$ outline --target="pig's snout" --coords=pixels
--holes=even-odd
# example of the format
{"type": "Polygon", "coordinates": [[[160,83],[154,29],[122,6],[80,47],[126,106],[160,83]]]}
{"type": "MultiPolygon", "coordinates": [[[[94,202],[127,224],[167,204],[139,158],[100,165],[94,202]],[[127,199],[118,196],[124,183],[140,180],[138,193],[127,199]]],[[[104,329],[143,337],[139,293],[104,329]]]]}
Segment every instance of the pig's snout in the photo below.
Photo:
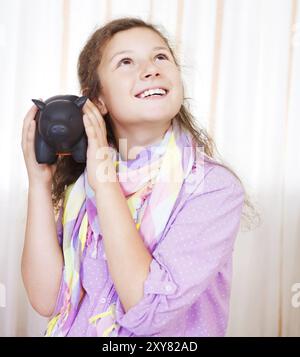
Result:
{"type": "Polygon", "coordinates": [[[68,131],[67,127],[65,125],[55,124],[57,125],[53,125],[50,129],[50,132],[55,135],[66,135],[68,131]]]}

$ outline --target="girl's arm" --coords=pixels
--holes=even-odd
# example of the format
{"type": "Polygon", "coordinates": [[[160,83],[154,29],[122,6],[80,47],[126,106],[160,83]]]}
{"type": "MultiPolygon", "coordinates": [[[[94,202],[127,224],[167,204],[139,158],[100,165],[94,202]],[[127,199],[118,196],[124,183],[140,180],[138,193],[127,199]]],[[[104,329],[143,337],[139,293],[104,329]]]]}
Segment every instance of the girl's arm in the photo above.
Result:
{"type": "Polygon", "coordinates": [[[31,304],[36,311],[40,314],[47,317],[51,315],[54,309],[59,289],[63,266],[63,255],[57,237],[56,227],[51,194],[51,185],[42,183],[40,184],[29,184],[27,220],[21,268],[23,281],[31,304]]]}
{"type": "Polygon", "coordinates": [[[146,247],[139,233],[133,220],[126,200],[116,177],[115,182],[105,183],[103,186],[99,184],[96,193],[96,201],[98,214],[101,224],[105,252],[109,270],[117,292],[122,302],[125,312],[135,305],[143,298],[143,285],[148,275],[151,262],[153,258],[151,254],[146,247]]]}
{"type": "Polygon", "coordinates": [[[95,193],[97,209],[103,236],[104,248],[108,264],[108,268],[118,294],[126,311],[139,302],[143,296],[143,284],[148,275],[152,257],[141,237],[132,218],[126,199],[123,193],[118,180],[115,166],[110,155],[109,146],[107,141],[106,126],[103,118],[95,105],[88,99],[83,108],[84,115],[83,120],[88,139],[87,158],[87,174],[89,184],[95,193]],[[103,178],[101,173],[105,173],[103,178]]]}
{"type": "Polygon", "coordinates": [[[35,157],[34,142],[36,123],[34,119],[37,112],[37,108],[34,104],[26,114],[23,123],[21,144],[29,181],[27,220],[24,245],[21,268],[24,283],[30,302],[35,310],[44,316],[50,316],[54,309],[59,288],[63,265],[63,258],[61,249],[58,242],[51,193],[51,185],[53,175],[56,169],[56,165],[38,164],[35,157]]]}

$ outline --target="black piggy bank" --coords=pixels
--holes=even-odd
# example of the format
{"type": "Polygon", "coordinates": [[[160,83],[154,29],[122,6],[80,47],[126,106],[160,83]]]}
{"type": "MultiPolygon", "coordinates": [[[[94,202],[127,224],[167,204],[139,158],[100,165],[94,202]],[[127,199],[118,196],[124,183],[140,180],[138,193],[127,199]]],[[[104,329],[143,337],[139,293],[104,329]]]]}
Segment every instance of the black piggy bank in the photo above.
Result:
{"type": "Polygon", "coordinates": [[[71,155],[76,162],[81,163],[86,163],[87,137],[84,129],[82,108],[88,98],[85,96],[80,97],[73,95],[59,95],[48,98],[45,102],[39,100],[31,99],[39,109],[36,114],[35,118],[36,122],[35,145],[35,149],[36,159],[38,163],[54,164],[56,162],[58,155],[71,155]]]}

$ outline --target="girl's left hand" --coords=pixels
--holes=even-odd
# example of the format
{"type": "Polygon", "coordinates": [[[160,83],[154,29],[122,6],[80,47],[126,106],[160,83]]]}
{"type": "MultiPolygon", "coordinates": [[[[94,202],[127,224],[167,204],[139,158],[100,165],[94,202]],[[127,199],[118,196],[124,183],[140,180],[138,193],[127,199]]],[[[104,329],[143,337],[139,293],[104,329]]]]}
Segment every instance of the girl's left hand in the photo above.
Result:
{"type": "Polygon", "coordinates": [[[109,167],[110,169],[113,167],[111,158],[108,153],[110,153],[107,138],[106,124],[97,106],[88,99],[83,107],[83,120],[85,128],[86,133],[88,138],[87,159],[87,164],[86,162],[87,170],[88,182],[92,189],[96,192],[99,185],[103,184],[103,178],[99,176],[105,172],[105,168],[109,167]]]}

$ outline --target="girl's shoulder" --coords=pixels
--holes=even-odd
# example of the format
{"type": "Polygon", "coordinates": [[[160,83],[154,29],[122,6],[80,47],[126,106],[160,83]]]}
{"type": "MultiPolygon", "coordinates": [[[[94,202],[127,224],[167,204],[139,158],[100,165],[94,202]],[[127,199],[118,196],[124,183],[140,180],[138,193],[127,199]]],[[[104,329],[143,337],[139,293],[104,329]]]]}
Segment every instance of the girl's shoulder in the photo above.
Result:
{"type": "Polygon", "coordinates": [[[204,155],[200,158],[196,159],[196,166],[195,163],[192,171],[185,181],[185,189],[189,189],[189,193],[193,196],[223,189],[229,188],[235,191],[244,192],[243,186],[240,180],[234,171],[225,165],[206,155],[204,155]]]}

